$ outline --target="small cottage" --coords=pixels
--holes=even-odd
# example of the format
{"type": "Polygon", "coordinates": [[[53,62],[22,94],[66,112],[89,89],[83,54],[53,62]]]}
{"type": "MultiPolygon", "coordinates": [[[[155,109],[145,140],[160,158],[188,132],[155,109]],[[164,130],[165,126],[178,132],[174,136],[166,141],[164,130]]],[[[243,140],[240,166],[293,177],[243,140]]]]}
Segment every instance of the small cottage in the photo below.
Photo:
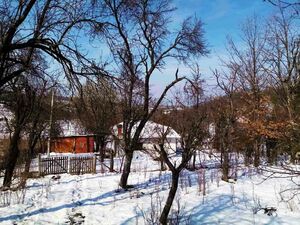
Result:
{"type": "Polygon", "coordinates": [[[68,121],[59,121],[59,125],[61,130],[61,135],[56,137],[52,137],[51,140],[51,146],[50,150],[51,152],[62,153],[90,153],[94,152],[94,142],[95,136],[92,134],[86,134],[85,130],[81,127],[79,122],[75,120],[72,120],[68,121]]]}
{"type": "MultiPolygon", "coordinates": [[[[164,125],[156,123],[152,121],[148,121],[145,125],[144,129],[142,131],[140,136],[141,150],[154,150],[154,145],[158,145],[161,141],[164,134],[166,134],[166,138],[164,141],[165,145],[165,149],[170,152],[175,151],[173,152],[177,151],[180,147],[180,136],[174,129],[169,126],[164,125]]],[[[115,135],[116,136],[120,138],[118,139],[122,139],[123,135],[123,123],[119,123],[113,127],[113,131],[115,135]]],[[[132,135],[133,135],[135,130],[138,125],[138,122],[133,128],[132,135]]]]}
{"type": "Polygon", "coordinates": [[[94,135],[77,135],[75,136],[62,136],[53,138],[51,142],[51,152],[62,153],[90,153],[94,152],[94,135]]]}

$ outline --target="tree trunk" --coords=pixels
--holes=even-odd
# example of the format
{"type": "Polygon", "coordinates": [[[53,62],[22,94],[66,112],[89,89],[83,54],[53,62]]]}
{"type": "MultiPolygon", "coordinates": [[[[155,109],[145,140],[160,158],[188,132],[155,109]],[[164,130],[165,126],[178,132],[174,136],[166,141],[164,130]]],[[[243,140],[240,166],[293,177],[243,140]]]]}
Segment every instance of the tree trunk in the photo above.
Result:
{"type": "Polygon", "coordinates": [[[112,172],[114,171],[114,150],[111,149],[110,152],[110,167],[109,171],[112,172]]]}
{"type": "Polygon", "coordinates": [[[252,156],[253,150],[253,146],[249,145],[247,147],[246,145],[245,151],[245,155],[244,153],[245,160],[244,162],[247,167],[251,162],[252,164],[252,156]]]}
{"type": "Polygon", "coordinates": [[[256,140],[255,139],[254,146],[254,167],[258,167],[260,164],[260,149],[259,142],[256,140]]]}
{"type": "Polygon", "coordinates": [[[161,171],[165,171],[166,170],[164,160],[162,156],[160,156],[160,163],[161,171]]]}
{"type": "Polygon", "coordinates": [[[28,178],[30,169],[31,161],[33,153],[31,152],[34,151],[30,148],[27,153],[26,156],[25,162],[25,166],[24,171],[22,175],[20,187],[24,188],[26,184],[26,182],[28,178]]]}
{"type": "Polygon", "coordinates": [[[29,140],[29,150],[28,150],[25,162],[25,166],[24,171],[21,182],[20,186],[23,187],[25,187],[28,176],[30,171],[30,167],[32,159],[34,156],[34,150],[36,146],[40,135],[36,136],[33,134],[34,135],[30,135],[29,140]]]}
{"type": "Polygon", "coordinates": [[[100,151],[100,142],[98,137],[96,137],[95,140],[96,145],[95,150],[95,152],[99,153],[100,151]]]}
{"type": "Polygon", "coordinates": [[[193,156],[192,169],[195,170],[196,168],[196,161],[197,151],[194,151],[193,156]]]}
{"type": "Polygon", "coordinates": [[[167,200],[160,217],[159,220],[162,225],[167,225],[169,212],[170,212],[172,205],[174,199],[177,191],[179,178],[179,173],[177,170],[176,172],[172,172],[172,183],[171,188],[169,192],[167,200]]]}
{"type": "Polygon", "coordinates": [[[105,154],[105,140],[103,139],[101,139],[100,144],[100,161],[103,162],[104,162],[105,154]]]}
{"type": "Polygon", "coordinates": [[[229,158],[228,149],[224,149],[223,151],[224,151],[222,155],[223,156],[222,165],[222,180],[226,181],[227,182],[228,182],[229,176],[229,158]]]}
{"type": "Polygon", "coordinates": [[[3,182],[3,186],[6,187],[10,187],[13,175],[14,170],[16,165],[19,154],[19,150],[18,145],[20,137],[20,132],[21,132],[20,128],[17,128],[14,133],[12,139],[11,138],[8,154],[7,161],[5,169],[5,173],[3,182]]]}
{"type": "Polygon", "coordinates": [[[120,186],[125,189],[128,188],[127,181],[128,183],[128,179],[130,172],[131,164],[133,156],[133,151],[129,150],[125,150],[125,159],[122,173],[120,181],[120,186]]]}

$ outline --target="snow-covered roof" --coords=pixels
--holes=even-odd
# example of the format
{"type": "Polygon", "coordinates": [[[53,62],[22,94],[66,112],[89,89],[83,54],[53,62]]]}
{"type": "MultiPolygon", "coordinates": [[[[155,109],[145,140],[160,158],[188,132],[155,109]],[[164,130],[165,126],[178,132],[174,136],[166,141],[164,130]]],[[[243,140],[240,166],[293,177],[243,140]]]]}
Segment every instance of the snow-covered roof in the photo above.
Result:
{"type": "MultiPolygon", "coordinates": [[[[172,138],[179,139],[180,137],[180,136],[172,127],[156,123],[152,121],[148,121],[145,125],[141,133],[140,139],[149,139],[153,138],[157,139],[162,137],[163,134],[167,133],[167,138],[172,138]]],[[[123,122],[114,126],[113,129],[114,134],[117,135],[118,133],[118,125],[122,125],[123,127],[123,122]]],[[[132,135],[134,135],[135,130],[137,127],[139,123],[138,121],[133,128],[132,131],[132,135]]]]}
{"type": "Polygon", "coordinates": [[[79,122],[75,120],[70,120],[64,121],[66,120],[62,120],[58,122],[62,132],[61,135],[62,136],[71,136],[86,135],[85,129],[81,126],[79,122]]]}

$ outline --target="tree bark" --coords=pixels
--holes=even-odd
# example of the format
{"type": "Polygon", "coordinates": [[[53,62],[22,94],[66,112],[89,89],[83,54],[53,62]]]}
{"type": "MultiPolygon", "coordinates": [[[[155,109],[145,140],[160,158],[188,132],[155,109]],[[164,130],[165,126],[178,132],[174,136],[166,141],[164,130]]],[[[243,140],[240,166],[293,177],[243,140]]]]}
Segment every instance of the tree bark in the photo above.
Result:
{"type": "Polygon", "coordinates": [[[177,191],[179,178],[179,173],[177,170],[176,172],[172,172],[172,183],[171,188],[169,192],[167,200],[160,217],[159,220],[162,225],[167,225],[169,212],[170,212],[172,205],[173,202],[177,191]]]}
{"type": "Polygon", "coordinates": [[[223,152],[222,157],[223,155],[222,166],[222,180],[226,181],[227,182],[228,182],[229,176],[229,158],[228,149],[224,149],[222,150],[223,152]]]}
{"type": "Polygon", "coordinates": [[[110,152],[110,167],[109,171],[112,172],[114,171],[114,150],[111,149],[110,152]]]}
{"type": "Polygon", "coordinates": [[[96,137],[95,140],[96,147],[95,148],[95,152],[99,153],[100,151],[99,152],[100,146],[100,142],[98,137],[96,137]]]}
{"type": "Polygon", "coordinates": [[[38,142],[38,141],[40,134],[37,135],[31,134],[29,138],[29,150],[28,150],[25,162],[25,166],[24,171],[21,182],[20,186],[23,187],[25,187],[27,179],[29,175],[31,162],[35,152],[34,150],[38,142]]]}
{"type": "Polygon", "coordinates": [[[160,163],[161,171],[165,171],[166,170],[164,161],[163,157],[160,156],[160,163]]]}
{"type": "Polygon", "coordinates": [[[104,138],[101,138],[100,141],[100,161],[103,162],[104,162],[105,154],[105,142],[104,138]]]}
{"type": "Polygon", "coordinates": [[[17,128],[14,133],[12,139],[11,139],[9,148],[7,161],[5,169],[5,173],[3,182],[3,186],[6,187],[10,187],[13,175],[14,170],[16,165],[19,154],[19,149],[18,144],[19,144],[21,128],[17,128]]]}
{"type": "Polygon", "coordinates": [[[192,168],[194,171],[196,168],[196,161],[197,151],[194,151],[193,155],[192,168]]]}
{"type": "Polygon", "coordinates": [[[255,139],[254,146],[254,167],[258,167],[260,164],[260,149],[259,142],[256,140],[255,139]]]}
{"type": "Polygon", "coordinates": [[[124,189],[128,188],[127,181],[128,183],[128,179],[130,172],[131,164],[133,156],[133,152],[130,150],[126,150],[125,153],[125,159],[122,173],[120,181],[120,186],[124,189]]]}

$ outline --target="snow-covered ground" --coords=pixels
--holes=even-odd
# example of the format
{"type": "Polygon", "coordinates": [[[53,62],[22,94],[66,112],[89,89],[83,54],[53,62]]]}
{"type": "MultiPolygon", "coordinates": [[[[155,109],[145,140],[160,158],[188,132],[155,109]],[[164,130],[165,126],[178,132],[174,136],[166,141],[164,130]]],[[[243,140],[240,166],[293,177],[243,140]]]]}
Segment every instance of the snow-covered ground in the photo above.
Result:
{"type": "MultiPolygon", "coordinates": [[[[51,175],[36,179],[30,179],[27,184],[27,190],[14,192],[0,192],[0,224],[85,224],[89,225],[98,224],[112,225],[125,224],[148,224],[156,218],[157,213],[163,206],[169,190],[171,175],[169,171],[159,172],[159,162],[154,162],[148,157],[140,155],[134,158],[133,169],[128,181],[136,187],[128,191],[121,190],[118,185],[120,174],[114,173],[103,173],[79,175],[62,174],[58,180],[51,175]]],[[[179,184],[178,194],[174,203],[173,215],[179,210],[179,214],[182,219],[181,224],[188,222],[192,224],[292,224],[298,225],[300,220],[300,202],[297,196],[287,202],[282,201],[279,192],[295,185],[289,178],[284,177],[263,180],[268,174],[257,174],[253,168],[240,168],[238,181],[231,183],[222,182],[217,168],[208,168],[195,171],[183,171],[179,184]],[[273,216],[268,216],[261,210],[255,214],[254,211],[260,207],[274,207],[278,210],[273,216]],[[206,178],[204,195],[204,187],[203,177],[206,178]]],[[[117,159],[116,164],[122,160],[117,159]]],[[[299,183],[299,178],[295,181],[299,183]]]]}

